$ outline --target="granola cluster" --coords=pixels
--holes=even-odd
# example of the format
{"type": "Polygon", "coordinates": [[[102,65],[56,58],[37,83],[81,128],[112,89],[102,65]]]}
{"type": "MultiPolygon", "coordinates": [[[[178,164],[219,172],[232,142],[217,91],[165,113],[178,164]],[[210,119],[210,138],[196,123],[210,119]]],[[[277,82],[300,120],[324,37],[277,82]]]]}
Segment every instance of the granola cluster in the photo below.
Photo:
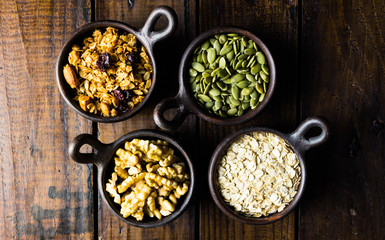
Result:
{"type": "Polygon", "coordinates": [[[76,89],[76,95],[74,99],[79,102],[80,107],[85,111],[101,116],[108,117],[113,117],[132,109],[144,99],[152,83],[152,76],[153,68],[149,57],[144,46],[143,47],[133,34],[129,33],[119,33],[117,28],[108,27],[104,32],[98,29],[93,32],[92,36],[85,38],[82,46],[74,45],[68,57],[68,63],[63,70],[63,74],[70,87],[76,89]]]}

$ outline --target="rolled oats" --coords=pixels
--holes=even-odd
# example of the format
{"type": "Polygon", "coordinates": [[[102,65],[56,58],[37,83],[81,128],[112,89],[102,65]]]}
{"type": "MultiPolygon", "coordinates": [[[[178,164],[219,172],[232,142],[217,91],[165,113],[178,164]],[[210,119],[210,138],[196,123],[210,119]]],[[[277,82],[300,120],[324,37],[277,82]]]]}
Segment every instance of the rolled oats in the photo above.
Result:
{"type": "Polygon", "coordinates": [[[301,172],[298,157],[286,142],[281,138],[274,134],[266,132],[255,132],[244,135],[231,144],[227,149],[223,157],[219,162],[217,174],[217,182],[223,199],[238,212],[250,217],[259,217],[282,211],[292,200],[296,194],[301,178],[301,172]]]}
{"type": "Polygon", "coordinates": [[[108,27],[103,33],[98,29],[93,32],[92,36],[85,38],[82,46],[74,45],[68,57],[68,63],[63,69],[63,73],[71,88],[76,88],[76,94],[75,99],[84,111],[107,117],[114,116],[132,109],[143,100],[148,92],[151,85],[153,67],[145,49],[137,40],[133,34],[124,32],[120,34],[116,28],[108,27]],[[76,78],[73,75],[71,71],[75,72],[76,78]]]}

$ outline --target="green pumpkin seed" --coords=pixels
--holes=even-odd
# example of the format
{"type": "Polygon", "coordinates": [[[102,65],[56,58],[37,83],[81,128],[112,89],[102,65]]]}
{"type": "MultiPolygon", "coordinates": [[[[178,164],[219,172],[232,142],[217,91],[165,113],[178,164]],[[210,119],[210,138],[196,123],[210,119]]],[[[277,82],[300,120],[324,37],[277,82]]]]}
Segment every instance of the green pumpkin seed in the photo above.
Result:
{"type": "Polygon", "coordinates": [[[235,56],[234,51],[230,51],[230,52],[226,54],[226,58],[228,61],[229,62],[234,59],[235,56]]]}
{"type": "Polygon", "coordinates": [[[207,102],[206,104],[205,102],[205,107],[209,109],[210,109],[214,106],[214,102],[207,102]]]}
{"type": "Polygon", "coordinates": [[[197,72],[195,69],[191,68],[189,70],[189,75],[192,77],[196,77],[198,73],[197,72]]]}
{"type": "Polygon", "coordinates": [[[250,102],[243,102],[241,105],[242,109],[245,110],[249,108],[250,106],[250,102]]]}
{"type": "Polygon", "coordinates": [[[219,38],[219,42],[222,44],[224,44],[227,40],[227,36],[225,35],[221,35],[219,38]]]}
{"type": "Polygon", "coordinates": [[[236,108],[232,108],[228,110],[227,113],[227,114],[231,116],[235,115],[238,111],[236,108]]]}
{"type": "Polygon", "coordinates": [[[232,75],[231,81],[235,83],[242,81],[244,78],[245,80],[245,75],[243,74],[237,74],[233,76],[232,75]]]}
{"type": "Polygon", "coordinates": [[[242,89],[248,86],[249,82],[247,80],[243,80],[245,81],[242,81],[238,83],[237,84],[236,86],[242,89]]]}
{"type": "Polygon", "coordinates": [[[258,97],[258,94],[256,90],[252,90],[254,91],[250,94],[251,99],[255,99],[255,101],[258,97]]]}
{"type": "Polygon", "coordinates": [[[262,79],[262,80],[266,82],[267,80],[267,75],[263,72],[265,71],[260,71],[259,74],[262,79]]]}
{"type": "Polygon", "coordinates": [[[207,102],[211,102],[212,101],[211,98],[206,95],[202,94],[198,94],[198,96],[202,101],[207,102]]]}
{"type": "Polygon", "coordinates": [[[256,85],[256,89],[260,94],[264,93],[263,86],[261,84],[257,83],[256,85]]]}
{"type": "Polygon", "coordinates": [[[261,66],[261,67],[263,71],[266,75],[269,75],[269,69],[267,65],[265,64],[261,66]]]}
{"type": "Polygon", "coordinates": [[[217,109],[221,109],[221,108],[223,105],[222,101],[215,101],[215,106],[217,109]]]}
{"type": "Polygon", "coordinates": [[[243,108],[241,107],[239,107],[236,115],[238,116],[242,116],[244,112],[243,108]]]}
{"type": "Polygon", "coordinates": [[[259,64],[254,65],[251,69],[251,74],[255,75],[259,73],[261,70],[261,65],[259,64]]]}
{"type": "Polygon", "coordinates": [[[216,54],[219,55],[222,47],[221,46],[218,40],[216,40],[213,45],[214,49],[216,50],[216,54]]]}
{"type": "Polygon", "coordinates": [[[252,82],[256,81],[255,80],[254,76],[252,74],[248,73],[246,73],[246,79],[252,82]]]}
{"type": "Polygon", "coordinates": [[[206,41],[202,44],[201,49],[206,50],[208,49],[210,45],[210,41],[208,40],[206,41]]]}
{"type": "Polygon", "coordinates": [[[220,95],[221,92],[219,90],[215,89],[211,89],[209,92],[209,95],[213,97],[216,96],[220,95]]]}
{"type": "Polygon", "coordinates": [[[193,61],[192,66],[196,71],[200,72],[204,72],[205,71],[205,67],[200,63],[198,62],[194,62],[193,61]]]}
{"type": "Polygon", "coordinates": [[[224,69],[226,66],[226,62],[225,57],[221,57],[219,61],[219,68],[224,69]]]}
{"type": "Polygon", "coordinates": [[[225,69],[221,69],[218,73],[217,76],[221,78],[223,78],[227,76],[229,77],[230,76],[226,70],[225,69]]]}
{"type": "Polygon", "coordinates": [[[207,51],[207,59],[210,64],[214,62],[216,59],[216,50],[213,48],[209,48],[207,51]]]}
{"type": "Polygon", "coordinates": [[[232,86],[231,89],[232,96],[236,99],[239,99],[239,96],[240,92],[238,87],[236,86],[232,86]]]}
{"type": "Polygon", "coordinates": [[[257,51],[253,48],[248,48],[244,50],[244,53],[248,55],[254,55],[256,52],[257,51]]]}
{"type": "Polygon", "coordinates": [[[266,60],[265,61],[265,57],[262,52],[261,53],[260,51],[256,53],[256,55],[258,63],[262,64],[261,65],[265,64],[266,60]]]}
{"type": "Polygon", "coordinates": [[[245,36],[240,36],[234,33],[218,34],[203,42],[199,47],[195,49],[191,64],[189,71],[189,81],[195,98],[197,98],[199,105],[205,107],[209,113],[216,114],[222,117],[237,116],[241,116],[249,109],[255,109],[264,98],[267,90],[269,79],[269,69],[264,54],[258,50],[256,43],[245,36]]]}
{"type": "Polygon", "coordinates": [[[253,90],[254,89],[248,88],[243,88],[241,92],[241,95],[247,96],[251,94],[253,90]]]}
{"type": "Polygon", "coordinates": [[[248,58],[248,55],[246,54],[242,54],[237,58],[240,60],[244,60],[248,58]]]}
{"type": "Polygon", "coordinates": [[[250,107],[251,109],[255,109],[259,103],[259,101],[255,99],[252,98],[250,101],[250,107]]]}
{"type": "Polygon", "coordinates": [[[262,102],[264,100],[265,94],[264,92],[263,94],[261,94],[259,98],[259,102],[262,102]]]}
{"type": "Polygon", "coordinates": [[[225,45],[220,51],[220,55],[222,56],[228,53],[232,50],[233,50],[233,47],[230,45],[225,45]]]}

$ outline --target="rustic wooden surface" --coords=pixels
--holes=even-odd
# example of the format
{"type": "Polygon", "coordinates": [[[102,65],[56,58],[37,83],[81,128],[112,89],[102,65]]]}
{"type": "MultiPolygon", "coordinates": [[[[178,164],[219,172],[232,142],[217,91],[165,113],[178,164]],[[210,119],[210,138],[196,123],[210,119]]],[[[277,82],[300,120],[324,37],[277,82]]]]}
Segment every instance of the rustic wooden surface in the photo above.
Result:
{"type": "MultiPolygon", "coordinates": [[[[384,131],[385,73],[385,4],[383,0],[361,1],[326,0],[278,1],[163,0],[159,1],[137,0],[120,1],[116,0],[16,1],[1,0],[0,19],[0,231],[1,239],[218,239],[385,239],[385,135],[384,131]],[[255,119],[242,125],[230,126],[216,126],[190,115],[179,129],[168,133],[178,138],[192,155],[199,179],[195,200],[180,217],[164,227],[145,229],[128,226],[116,218],[101,200],[95,184],[95,166],[75,164],[68,156],[68,143],[78,134],[91,133],[107,144],[128,132],[140,129],[158,129],[152,118],[152,111],[160,100],[175,95],[178,89],[177,74],[181,57],[188,44],[200,33],[218,26],[238,26],[252,31],[264,41],[271,50],[277,66],[277,87],[271,102],[255,119]],[[109,19],[122,21],[138,29],[142,27],[152,9],[159,5],[169,5],[177,13],[179,25],[173,36],[154,45],[158,71],[158,86],[145,109],[131,119],[121,123],[107,124],[92,123],[74,112],[62,99],[57,88],[54,71],[56,59],[63,44],[77,28],[89,22],[109,19]],[[207,166],[213,149],[226,135],[245,126],[268,126],[284,132],[290,132],[303,120],[310,116],[322,116],[329,121],[331,134],[328,143],[305,154],[308,177],[304,195],[296,211],[276,223],[259,226],[247,225],[231,220],[218,209],[212,201],[207,188],[207,166]]],[[[157,30],[165,25],[164,19],[160,19],[157,30]]]]}

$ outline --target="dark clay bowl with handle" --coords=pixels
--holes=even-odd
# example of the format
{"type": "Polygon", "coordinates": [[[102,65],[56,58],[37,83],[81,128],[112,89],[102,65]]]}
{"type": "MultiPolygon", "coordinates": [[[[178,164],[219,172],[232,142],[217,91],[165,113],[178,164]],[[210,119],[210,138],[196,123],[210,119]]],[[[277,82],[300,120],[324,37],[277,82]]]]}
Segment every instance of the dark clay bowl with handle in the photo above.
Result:
{"type": "Polygon", "coordinates": [[[92,121],[109,123],[112,122],[119,122],[132,117],[143,108],[155,88],[156,82],[156,74],[157,74],[155,57],[153,52],[154,44],[159,41],[171,35],[176,30],[177,24],[177,18],[175,12],[169,7],[165,6],[161,6],[154,9],[150,14],[143,27],[139,31],[124,23],[115,21],[103,21],[87,24],[78,29],[70,39],[64,45],[59,55],[56,66],[56,76],[57,82],[60,92],[66,103],[72,107],[77,112],[84,117],[92,121]],[[74,99],[75,93],[76,90],[72,89],[67,83],[63,75],[63,68],[68,62],[68,56],[71,51],[74,44],[81,46],[83,41],[87,37],[92,36],[93,31],[97,29],[104,31],[107,27],[112,27],[116,28],[121,32],[127,32],[136,36],[138,41],[145,47],[153,67],[152,80],[151,86],[145,98],[131,110],[124,113],[121,113],[114,117],[105,117],[84,111],[74,99]],[[154,27],[159,18],[163,16],[167,18],[168,23],[166,27],[160,31],[154,31],[154,27]]]}
{"type": "Polygon", "coordinates": [[[182,213],[187,207],[192,197],[195,185],[195,177],[193,165],[189,155],[177,140],[164,133],[152,130],[139,130],[128,133],[115,141],[109,144],[105,144],[101,142],[95,137],[89,134],[82,134],[76,137],[69,145],[69,155],[74,161],[83,164],[87,164],[91,163],[97,165],[97,182],[99,191],[102,198],[112,212],[121,220],[126,223],[137,227],[148,228],[161,226],[172,221],[182,214],[182,213]],[[114,158],[117,148],[124,148],[125,141],[130,141],[135,138],[149,140],[155,140],[160,139],[168,142],[170,147],[174,150],[176,156],[178,156],[186,165],[186,170],[190,175],[188,192],[179,199],[178,200],[174,211],[169,216],[163,217],[159,220],[156,218],[150,218],[146,216],[141,222],[132,217],[124,218],[120,213],[120,205],[115,203],[110,195],[106,190],[106,184],[111,177],[111,175],[114,170],[114,158]],[[88,145],[92,147],[94,153],[82,153],[80,150],[83,145],[88,145]]]}
{"type": "Polygon", "coordinates": [[[243,123],[253,118],[267,105],[271,98],[275,87],[276,79],[276,70],[274,61],[272,56],[266,45],[256,36],[252,33],[244,29],[229,27],[223,27],[210,30],[200,35],[192,41],[183,54],[179,69],[179,87],[178,94],[174,97],[163,100],[154,108],[154,119],[156,124],[163,129],[169,130],[176,129],[182,124],[187,115],[194,114],[203,119],[209,122],[220,125],[231,125],[243,123]],[[196,48],[215,35],[220,34],[225,34],[227,33],[236,33],[242,36],[245,36],[255,42],[259,50],[263,52],[266,58],[270,72],[270,79],[264,100],[253,110],[250,109],[241,116],[226,118],[211,114],[204,108],[198,104],[198,100],[194,98],[189,82],[190,78],[189,73],[190,65],[196,48]],[[176,113],[173,119],[169,120],[164,116],[165,112],[171,109],[176,109],[176,113]]]}
{"type": "Polygon", "coordinates": [[[287,134],[282,133],[273,129],[258,127],[248,127],[240,130],[226,137],[216,148],[211,158],[209,165],[208,177],[210,193],[215,203],[226,215],[235,220],[248,224],[266,224],[274,222],[288,215],[297,205],[304,191],[306,180],[306,169],[304,161],[304,153],[309,149],[318,146],[327,140],[329,134],[326,122],[320,118],[313,117],[304,120],[294,132],[287,134]],[[296,194],[292,200],[283,210],[284,211],[274,213],[267,216],[257,217],[248,217],[235,211],[235,209],[226,203],[221,195],[217,180],[218,172],[218,164],[223,157],[226,150],[232,143],[244,135],[254,132],[268,132],[274,134],[283,139],[287,143],[297,156],[299,161],[299,165],[301,169],[301,179],[296,194]],[[311,129],[320,129],[321,131],[318,135],[307,138],[306,136],[311,129]]]}

